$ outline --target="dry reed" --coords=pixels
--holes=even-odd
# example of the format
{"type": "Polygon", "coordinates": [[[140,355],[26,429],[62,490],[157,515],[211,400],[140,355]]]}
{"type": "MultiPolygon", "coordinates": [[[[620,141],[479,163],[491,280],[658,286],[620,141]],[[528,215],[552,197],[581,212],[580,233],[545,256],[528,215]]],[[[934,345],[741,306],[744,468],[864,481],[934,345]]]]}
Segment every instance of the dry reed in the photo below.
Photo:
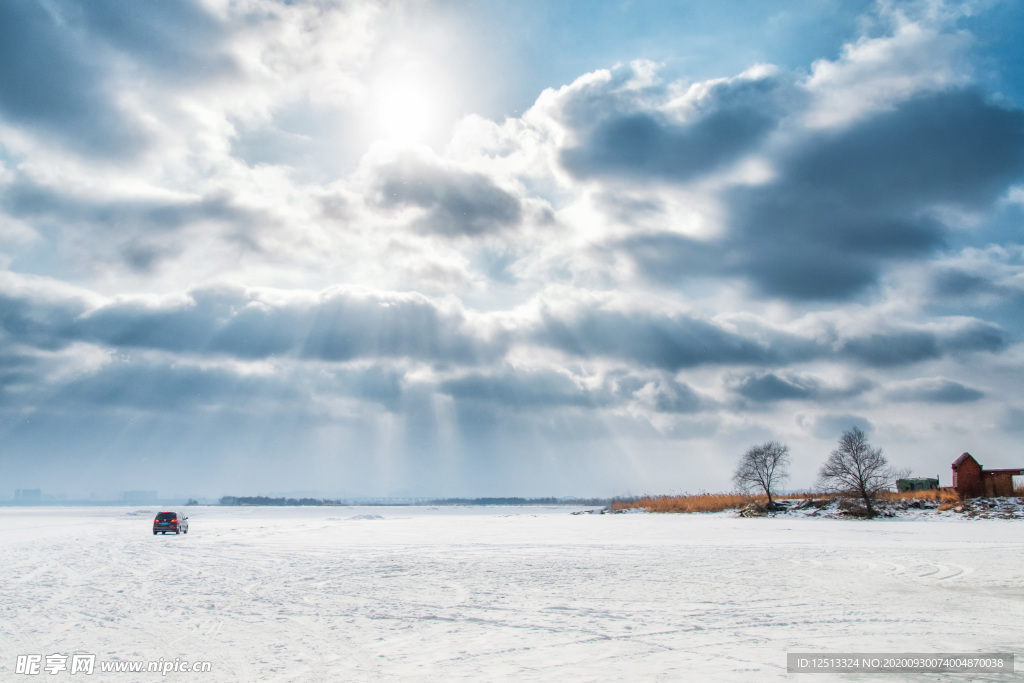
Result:
{"type": "MultiPolygon", "coordinates": [[[[701,493],[686,495],[646,495],[633,499],[615,500],[611,506],[613,510],[619,510],[639,508],[650,512],[671,513],[713,512],[741,508],[753,502],[761,504],[767,503],[767,497],[763,495],[753,495],[737,493],[701,493]]],[[[955,491],[949,487],[936,490],[902,492],[881,492],[877,498],[886,501],[917,500],[933,500],[952,507],[959,503],[959,499],[955,491]]],[[[794,493],[772,496],[777,500],[806,499],[818,499],[835,497],[835,494],[816,493],[794,493]]]]}
{"type": "Polygon", "coordinates": [[[954,489],[947,487],[937,489],[901,492],[883,491],[878,494],[879,499],[887,501],[916,500],[928,500],[937,501],[941,503],[958,503],[960,500],[958,495],[954,489]]]}
{"type": "Polygon", "coordinates": [[[645,496],[629,500],[617,500],[612,503],[612,510],[636,508],[646,509],[650,512],[680,513],[701,512],[715,512],[743,507],[751,502],[766,502],[767,498],[762,496],[739,494],[716,494],[702,493],[700,494],[675,496],[671,495],[645,496]]]}

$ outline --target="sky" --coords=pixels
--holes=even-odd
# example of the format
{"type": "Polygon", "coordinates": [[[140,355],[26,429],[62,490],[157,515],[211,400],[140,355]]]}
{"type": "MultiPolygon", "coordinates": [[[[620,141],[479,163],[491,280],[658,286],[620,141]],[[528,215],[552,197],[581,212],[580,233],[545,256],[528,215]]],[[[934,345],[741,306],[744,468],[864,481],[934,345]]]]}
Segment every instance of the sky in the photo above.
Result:
{"type": "Polygon", "coordinates": [[[950,462],[967,450],[988,468],[1024,465],[1019,445],[1024,430],[1024,50],[1024,9],[1016,2],[666,1],[518,1],[18,0],[0,3],[0,500],[26,487],[63,497],[116,496],[128,489],[201,497],[303,493],[331,496],[606,496],[729,490],[739,456],[753,444],[776,439],[791,447],[790,489],[808,488],[844,429],[857,425],[895,466],[950,483],[950,462]]]}

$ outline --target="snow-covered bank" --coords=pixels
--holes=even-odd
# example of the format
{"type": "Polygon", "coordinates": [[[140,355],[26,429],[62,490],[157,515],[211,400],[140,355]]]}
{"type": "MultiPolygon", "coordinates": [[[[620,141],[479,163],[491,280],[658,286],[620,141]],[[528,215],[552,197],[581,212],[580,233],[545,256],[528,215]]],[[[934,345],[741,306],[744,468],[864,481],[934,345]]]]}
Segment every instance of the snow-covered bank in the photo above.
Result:
{"type": "MultiPolygon", "coordinates": [[[[873,503],[878,517],[908,519],[960,518],[965,519],[1009,519],[1024,520],[1024,499],[1004,497],[969,499],[963,502],[949,503],[926,499],[877,500],[873,503]]],[[[735,512],[743,517],[755,517],[784,515],[790,517],[815,517],[837,519],[864,518],[867,512],[858,498],[815,498],[772,501],[771,506],[753,503],[735,512]]]]}
{"type": "MultiPolygon", "coordinates": [[[[1018,624],[1024,619],[1024,525],[1007,519],[971,520],[931,513],[933,521],[895,519],[852,521],[789,517],[738,519],[734,513],[699,515],[571,515],[568,508],[191,508],[188,536],[152,536],[152,509],[0,508],[0,679],[11,680],[17,654],[96,653],[99,659],[212,661],[212,674],[168,674],[166,680],[242,681],[433,680],[785,680],[786,651],[934,652],[1012,651],[1020,645],[1018,624]]],[[[79,680],[80,676],[43,674],[39,680],[79,680]]]]}

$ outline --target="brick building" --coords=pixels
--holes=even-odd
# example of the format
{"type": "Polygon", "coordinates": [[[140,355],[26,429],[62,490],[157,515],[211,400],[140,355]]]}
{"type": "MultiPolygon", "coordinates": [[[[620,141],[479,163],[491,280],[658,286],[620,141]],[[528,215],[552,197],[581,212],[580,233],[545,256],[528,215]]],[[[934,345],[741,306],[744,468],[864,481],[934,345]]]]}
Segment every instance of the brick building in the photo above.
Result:
{"type": "Polygon", "coordinates": [[[1024,475],[1024,469],[1009,469],[985,470],[970,453],[964,452],[952,464],[953,478],[953,487],[961,497],[985,497],[1014,496],[1013,476],[1024,475]]]}

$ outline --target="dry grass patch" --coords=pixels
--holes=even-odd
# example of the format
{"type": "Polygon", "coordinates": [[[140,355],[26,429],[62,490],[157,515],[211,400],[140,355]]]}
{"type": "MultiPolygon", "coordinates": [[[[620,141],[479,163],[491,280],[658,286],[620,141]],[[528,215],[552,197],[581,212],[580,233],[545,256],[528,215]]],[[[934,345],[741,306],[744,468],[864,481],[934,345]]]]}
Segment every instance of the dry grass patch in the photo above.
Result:
{"type": "Polygon", "coordinates": [[[880,492],[877,496],[878,500],[887,501],[927,500],[939,502],[940,504],[956,504],[960,502],[959,496],[953,488],[941,488],[936,490],[918,491],[896,492],[886,491],[880,492]]]}
{"type": "Polygon", "coordinates": [[[612,510],[618,510],[636,508],[645,509],[650,512],[674,513],[713,512],[740,508],[752,502],[767,503],[767,496],[736,494],[718,494],[700,493],[702,494],[675,496],[671,495],[651,496],[644,496],[631,500],[617,500],[612,503],[612,510]]]}
{"type": "MultiPolygon", "coordinates": [[[[669,513],[713,512],[742,508],[751,503],[767,504],[767,497],[763,495],[751,495],[735,493],[701,493],[685,495],[646,495],[633,499],[615,500],[611,506],[612,510],[644,509],[650,512],[669,513]]],[[[887,502],[922,500],[939,502],[940,510],[953,508],[961,502],[955,491],[950,487],[936,490],[902,492],[880,492],[876,499],[887,502]]],[[[836,498],[836,494],[812,493],[805,492],[772,496],[776,500],[831,500],[836,498]]]]}

